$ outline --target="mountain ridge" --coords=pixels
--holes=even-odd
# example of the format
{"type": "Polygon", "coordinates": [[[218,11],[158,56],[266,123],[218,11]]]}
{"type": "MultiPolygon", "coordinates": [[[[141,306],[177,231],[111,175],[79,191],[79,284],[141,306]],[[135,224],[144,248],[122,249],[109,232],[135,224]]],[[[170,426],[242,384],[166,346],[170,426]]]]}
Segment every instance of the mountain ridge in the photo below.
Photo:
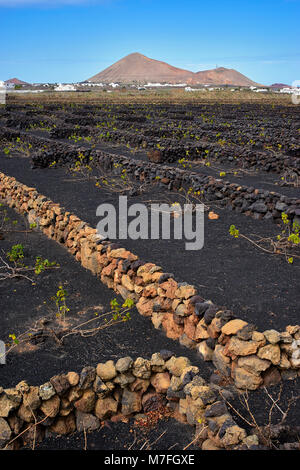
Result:
{"type": "Polygon", "coordinates": [[[127,84],[137,82],[142,84],[149,83],[166,83],[175,84],[184,83],[189,85],[204,84],[226,85],[247,86],[257,86],[258,84],[236,70],[223,67],[214,69],[195,72],[173,66],[165,62],[152,59],[142,54],[135,52],[124,57],[94,76],[88,80],[92,82],[101,82],[105,83],[116,82],[127,84]]]}
{"type": "Polygon", "coordinates": [[[11,78],[7,80],[3,83],[7,84],[22,85],[29,85],[29,83],[23,81],[17,78],[11,78]]]}

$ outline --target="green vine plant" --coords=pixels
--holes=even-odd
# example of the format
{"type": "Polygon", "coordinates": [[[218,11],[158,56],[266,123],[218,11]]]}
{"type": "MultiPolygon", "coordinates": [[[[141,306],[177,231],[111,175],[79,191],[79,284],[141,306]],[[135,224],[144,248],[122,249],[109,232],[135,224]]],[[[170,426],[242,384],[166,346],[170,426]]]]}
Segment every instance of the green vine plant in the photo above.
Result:
{"type": "MultiPolygon", "coordinates": [[[[99,313],[99,307],[89,308],[85,309],[85,311],[93,310],[92,317],[84,321],[78,321],[79,315],[70,317],[66,323],[66,316],[70,309],[67,305],[66,299],[68,294],[61,283],[56,293],[51,299],[56,304],[54,324],[49,317],[46,322],[44,318],[37,320],[31,328],[17,336],[15,333],[9,334],[9,339],[6,345],[7,349],[6,354],[10,353],[14,349],[18,346],[34,342],[38,337],[40,341],[50,338],[54,339],[57,345],[62,347],[65,339],[70,336],[74,335],[78,335],[82,337],[89,337],[94,336],[104,329],[114,326],[118,324],[125,323],[131,320],[131,312],[134,306],[134,302],[131,298],[127,298],[122,304],[115,297],[110,303],[110,310],[103,313],[99,313]]],[[[53,318],[53,309],[50,314],[53,318]]],[[[86,312],[79,312],[82,314],[86,312]]]]}
{"type": "Polygon", "coordinates": [[[45,271],[46,269],[54,267],[59,267],[59,266],[55,261],[51,262],[47,259],[43,259],[42,257],[38,256],[37,258],[36,256],[36,261],[34,270],[35,274],[39,275],[40,273],[45,271]]]}
{"type": "Polygon", "coordinates": [[[295,258],[300,259],[300,255],[298,253],[300,245],[300,227],[299,223],[295,221],[291,224],[287,214],[283,212],[281,218],[283,226],[280,234],[275,237],[258,238],[257,240],[253,240],[240,232],[235,225],[231,225],[229,229],[230,235],[235,238],[243,238],[258,248],[267,253],[285,256],[286,261],[290,264],[293,264],[295,258]]]}
{"type": "MultiPolygon", "coordinates": [[[[3,234],[10,232],[26,233],[30,233],[33,229],[37,227],[37,223],[31,223],[29,224],[29,228],[25,228],[21,230],[17,229],[18,224],[18,220],[12,219],[12,218],[8,216],[8,211],[4,204],[0,202],[0,239],[4,238],[3,234]]],[[[25,226],[28,227],[27,221],[25,219],[25,226]]]]}
{"type": "Polygon", "coordinates": [[[4,146],[2,150],[5,156],[10,156],[11,154],[11,150],[15,149],[14,148],[14,144],[11,142],[9,142],[5,147],[4,146]]]}
{"type": "MultiPolygon", "coordinates": [[[[184,209],[184,205],[188,205],[191,206],[185,209],[194,213],[198,210],[198,206],[202,205],[205,212],[208,212],[212,206],[222,210],[222,206],[220,206],[221,200],[209,201],[209,206],[206,199],[204,190],[202,189],[190,187],[186,188],[182,186],[178,190],[174,191],[168,191],[162,195],[156,200],[154,199],[143,201],[148,204],[151,210],[151,204],[156,203],[160,204],[164,203],[167,204],[173,208],[173,212],[171,212],[171,216],[175,218],[179,217],[180,213],[182,215],[184,209]],[[177,199],[174,202],[174,197],[177,199]]],[[[161,177],[157,176],[155,179],[157,183],[160,181],[161,177]]]]}
{"type": "Polygon", "coordinates": [[[79,334],[80,336],[85,337],[95,336],[98,332],[105,329],[116,325],[120,323],[128,322],[131,318],[131,311],[134,305],[134,301],[130,298],[127,298],[121,305],[115,297],[110,303],[110,311],[101,314],[97,311],[95,311],[94,316],[86,321],[79,324],[73,327],[62,336],[60,340],[62,342],[67,336],[79,334]]]}
{"type": "Polygon", "coordinates": [[[221,207],[220,204],[223,200],[210,200],[208,205],[205,197],[205,193],[203,189],[196,189],[192,187],[187,188],[180,187],[176,194],[181,200],[181,204],[188,204],[192,205],[192,210],[194,213],[197,208],[197,205],[202,204],[204,207],[204,211],[206,212],[210,210],[211,206],[217,207],[218,209],[222,209],[222,205],[221,207]]]}
{"type": "Polygon", "coordinates": [[[122,164],[118,163],[114,163],[113,168],[119,172],[117,176],[113,175],[104,174],[100,169],[100,175],[95,178],[95,185],[97,188],[116,193],[123,193],[129,191],[134,188],[134,183],[130,179],[126,169],[124,168],[122,164]]]}
{"type": "Polygon", "coordinates": [[[92,168],[91,163],[92,165],[93,158],[92,156],[88,157],[87,157],[81,152],[79,152],[76,160],[75,161],[74,166],[70,166],[70,170],[73,175],[79,175],[84,179],[89,179],[91,178],[92,168]]]}
{"type": "Polygon", "coordinates": [[[190,168],[188,169],[192,168],[192,166],[188,159],[187,159],[183,157],[184,158],[179,159],[178,162],[180,166],[182,166],[183,169],[190,168]]]}
{"type": "Polygon", "coordinates": [[[200,190],[196,190],[192,187],[190,187],[186,190],[185,188],[181,187],[178,194],[184,199],[184,204],[191,204],[193,212],[195,211],[198,204],[203,204],[204,206],[204,210],[207,211],[209,210],[209,206],[204,203],[204,190],[198,189],[200,190]]]}
{"type": "Polygon", "coordinates": [[[55,124],[49,125],[45,122],[44,121],[40,121],[39,123],[30,124],[28,128],[26,128],[26,131],[31,130],[40,130],[44,131],[49,132],[57,127],[55,124]]]}
{"type": "Polygon", "coordinates": [[[52,297],[52,299],[55,302],[57,311],[56,312],[56,317],[62,319],[62,321],[66,321],[66,315],[70,310],[66,303],[67,291],[63,288],[62,284],[60,284],[57,291],[55,296],[52,297]]]}
{"type": "Polygon", "coordinates": [[[20,262],[23,260],[24,256],[24,246],[21,244],[17,244],[12,246],[10,251],[7,252],[7,258],[8,258],[10,262],[13,262],[17,265],[22,266],[24,265],[20,262]]]}
{"type": "Polygon", "coordinates": [[[74,141],[72,142],[77,143],[81,141],[82,139],[83,141],[83,137],[80,136],[76,134],[72,134],[72,135],[68,137],[68,139],[74,141]]]}
{"type": "Polygon", "coordinates": [[[22,141],[20,137],[18,137],[17,136],[15,145],[11,146],[13,147],[11,148],[19,153],[25,154],[28,158],[29,157],[31,152],[32,146],[32,145],[33,144],[22,141]]]}
{"type": "Polygon", "coordinates": [[[292,187],[299,188],[300,186],[300,175],[298,175],[296,171],[294,171],[291,169],[287,169],[283,174],[281,177],[281,181],[280,185],[283,186],[294,186],[292,187]]]}
{"type": "Polygon", "coordinates": [[[9,279],[18,278],[22,278],[26,279],[35,285],[34,279],[28,275],[30,272],[34,272],[37,276],[47,269],[59,268],[60,266],[55,261],[51,262],[47,259],[43,259],[41,256],[37,256],[35,260],[35,265],[31,266],[25,265],[23,262],[25,256],[24,251],[24,246],[21,244],[17,244],[12,246],[10,250],[5,254],[3,251],[3,256],[0,255],[0,281],[4,281],[9,279]]]}

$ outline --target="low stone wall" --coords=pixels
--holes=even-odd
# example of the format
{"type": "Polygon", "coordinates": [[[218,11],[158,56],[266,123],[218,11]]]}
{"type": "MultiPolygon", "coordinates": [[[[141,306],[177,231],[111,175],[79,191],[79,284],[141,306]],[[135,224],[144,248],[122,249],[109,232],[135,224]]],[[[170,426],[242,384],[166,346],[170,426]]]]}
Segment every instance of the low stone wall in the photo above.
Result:
{"type": "Polygon", "coordinates": [[[273,330],[261,332],[256,331],[254,326],[243,320],[235,318],[233,312],[200,297],[192,285],[177,282],[170,273],[164,273],[161,267],[149,262],[144,262],[135,255],[115,243],[101,240],[95,230],[75,215],[64,211],[61,207],[37,192],[35,188],[25,186],[12,177],[0,173],[0,195],[10,207],[14,207],[19,212],[27,215],[30,223],[35,223],[43,233],[66,247],[84,267],[100,278],[102,282],[125,299],[129,297],[133,299],[140,314],[151,319],[155,328],[163,328],[167,336],[188,347],[197,349],[205,361],[213,361],[214,365],[224,374],[231,377],[238,388],[254,390],[261,386],[276,383],[282,379],[294,379],[300,372],[300,326],[287,326],[284,332],[273,330]]]}
{"type": "Polygon", "coordinates": [[[147,421],[147,413],[171,416],[195,426],[201,447],[206,450],[233,449],[255,449],[260,448],[258,437],[254,434],[250,435],[242,428],[237,425],[230,414],[225,403],[213,386],[208,385],[200,375],[198,367],[192,366],[187,358],[174,356],[166,350],[153,354],[150,360],[139,357],[134,361],[129,357],[120,358],[115,364],[112,360],[99,364],[95,367],[89,366],[83,368],[81,373],[71,372],[54,376],[47,382],[39,386],[30,386],[24,380],[15,387],[3,390],[0,386],[0,447],[12,450],[17,449],[20,445],[38,443],[46,436],[52,433],[63,435],[75,432],[98,430],[104,420],[135,416],[142,423],[147,421]]]}
{"type": "Polygon", "coordinates": [[[78,156],[79,152],[86,157],[86,161],[90,163],[88,158],[93,157],[93,165],[97,165],[101,168],[114,174],[119,174],[125,169],[128,176],[133,179],[143,183],[159,182],[163,188],[170,190],[177,190],[182,187],[186,189],[191,188],[195,191],[201,191],[206,201],[213,201],[236,212],[258,219],[271,219],[276,223],[280,222],[282,212],[287,213],[291,221],[296,217],[300,220],[300,199],[288,197],[279,193],[238,184],[211,176],[174,167],[141,161],[98,150],[91,151],[86,148],[75,148],[71,145],[66,144],[57,151],[53,149],[33,155],[32,159],[34,167],[46,168],[55,161],[57,165],[72,165],[78,156]]]}
{"type": "Polygon", "coordinates": [[[0,133],[0,138],[7,139],[15,139],[19,137],[34,146],[38,150],[32,156],[33,167],[46,168],[55,161],[57,165],[73,165],[80,153],[85,156],[87,162],[91,165],[90,157],[92,157],[92,164],[118,175],[124,169],[131,178],[144,183],[151,183],[159,181],[162,187],[170,190],[182,187],[186,189],[191,188],[195,191],[203,191],[203,195],[207,201],[214,201],[239,213],[258,219],[270,219],[280,223],[282,212],[286,212],[292,222],[295,217],[300,221],[300,198],[291,198],[272,191],[256,189],[245,185],[241,185],[207,175],[165,165],[158,165],[154,163],[141,161],[99,150],[92,150],[87,147],[79,147],[69,143],[56,141],[49,138],[28,134],[8,128],[1,128],[0,133]]]}
{"type": "Polygon", "coordinates": [[[182,187],[187,189],[191,188],[195,191],[202,191],[204,198],[208,201],[214,201],[237,212],[250,216],[256,219],[270,219],[280,223],[282,211],[287,213],[291,221],[296,217],[300,218],[300,198],[291,198],[272,191],[257,189],[245,185],[241,185],[207,175],[172,167],[130,159],[126,157],[109,154],[97,150],[95,153],[95,161],[99,166],[116,174],[125,169],[128,176],[139,181],[149,183],[159,180],[162,186],[170,190],[182,187]],[[120,167],[115,167],[117,163],[120,167]]]}

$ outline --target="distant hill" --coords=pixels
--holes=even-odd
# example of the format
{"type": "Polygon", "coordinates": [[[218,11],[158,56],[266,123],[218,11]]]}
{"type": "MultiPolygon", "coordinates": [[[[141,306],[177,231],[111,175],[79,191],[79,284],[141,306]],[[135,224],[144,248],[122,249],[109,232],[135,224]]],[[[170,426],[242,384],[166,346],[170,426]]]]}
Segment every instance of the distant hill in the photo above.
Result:
{"type": "Polygon", "coordinates": [[[7,80],[3,83],[7,84],[22,85],[29,85],[29,83],[22,81],[17,78],[12,78],[7,80]]]}
{"type": "Polygon", "coordinates": [[[183,69],[172,66],[164,62],[155,60],[147,57],[139,53],[132,53],[123,58],[101,72],[90,78],[89,81],[107,83],[115,82],[122,83],[131,83],[135,82],[142,83],[168,83],[173,84],[177,83],[195,84],[235,85],[238,86],[249,86],[257,84],[234,69],[227,69],[223,67],[204,71],[200,71],[196,73],[183,69]]]}
{"type": "Polygon", "coordinates": [[[186,70],[174,67],[166,63],[152,59],[138,53],[132,53],[118,61],[101,72],[92,77],[89,81],[96,82],[114,82],[131,83],[135,81],[145,83],[149,82],[172,83],[188,83],[194,78],[194,73],[186,70]]]}
{"type": "Polygon", "coordinates": [[[247,77],[234,69],[228,69],[223,67],[219,67],[219,68],[197,72],[196,74],[199,81],[204,84],[234,85],[241,86],[257,86],[258,84],[251,80],[247,77]]]}
{"type": "Polygon", "coordinates": [[[279,89],[284,88],[291,88],[291,86],[286,84],[280,83],[277,83],[270,85],[270,88],[275,88],[279,89]]]}

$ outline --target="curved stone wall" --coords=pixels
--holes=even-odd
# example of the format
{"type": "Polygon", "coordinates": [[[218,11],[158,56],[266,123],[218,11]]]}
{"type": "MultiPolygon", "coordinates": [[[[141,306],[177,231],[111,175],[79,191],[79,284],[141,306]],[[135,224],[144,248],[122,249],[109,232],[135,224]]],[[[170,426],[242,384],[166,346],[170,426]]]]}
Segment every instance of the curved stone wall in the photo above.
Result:
{"type": "Polygon", "coordinates": [[[104,421],[112,418],[132,417],[138,414],[137,418],[142,422],[147,420],[147,413],[176,417],[196,427],[199,445],[205,450],[234,449],[256,449],[260,447],[258,437],[254,434],[248,436],[247,431],[237,425],[230,414],[225,403],[213,386],[207,384],[199,374],[199,367],[192,366],[187,358],[174,356],[166,350],[153,354],[150,360],[139,357],[134,361],[129,357],[124,357],[114,362],[99,363],[96,367],[85,366],[80,373],[70,372],[56,375],[40,386],[31,386],[23,380],[13,388],[3,390],[0,386],[0,448],[15,450],[26,444],[34,446],[50,433],[62,435],[78,432],[97,430],[104,421]]]}
{"type": "Polygon", "coordinates": [[[140,314],[151,319],[155,328],[163,328],[167,336],[188,347],[197,349],[205,361],[213,361],[214,365],[224,374],[231,377],[238,388],[254,390],[261,386],[278,382],[282,378],[294,379],[300,372],[300,325],[288,326],[282,333],[272,329],[262,332],[255,331],[253,325],[235,317],[234,313],[200,297],[192,285],[177,282],[170,273],[164,273],[162,268],[150,262],[146,263],[142,261],[135,255],[115,243],[101,240],[94,229],[77,217],[37,192],[35,188],[31,188],[0,172],[0,195],[7,204],[28,217],[29,223],[35,223],[42,232],[66,247],[84,267],[100,278],[102,282],[125,299],[129,297],[133,299],[140,314]]]}

